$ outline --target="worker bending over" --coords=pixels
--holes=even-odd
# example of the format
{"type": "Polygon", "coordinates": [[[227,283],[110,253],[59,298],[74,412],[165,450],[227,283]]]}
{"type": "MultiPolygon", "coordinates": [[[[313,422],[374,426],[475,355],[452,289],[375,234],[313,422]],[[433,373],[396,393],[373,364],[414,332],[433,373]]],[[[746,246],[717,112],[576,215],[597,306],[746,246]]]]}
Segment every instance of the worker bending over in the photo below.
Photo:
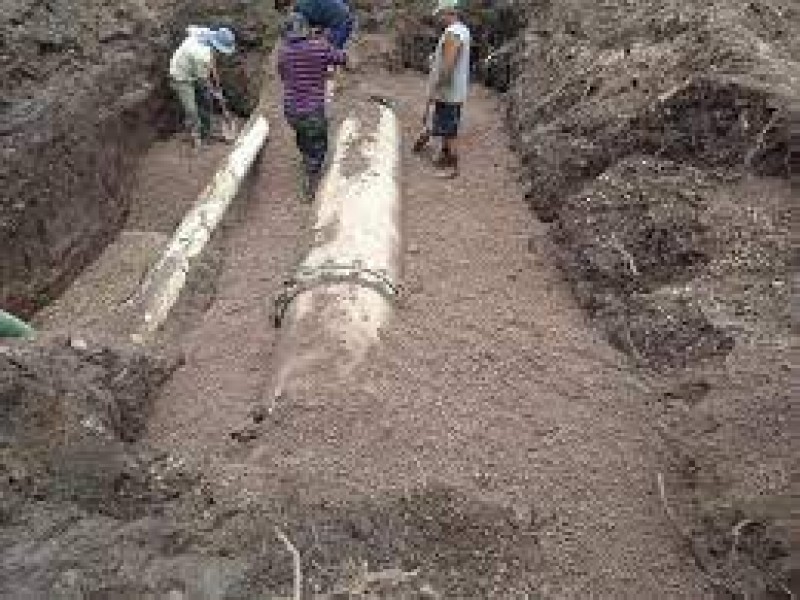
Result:
{"type": "Polygon", "coordinates": [[[169,70],[171,85],[183,108],[185,125],[192,137],[193,144],[198,147],[209,137],[211,129],[211,119],[212,99],[216,97],[223,102],[215,60],[214,53],[231,54],[235,51],[235,36],[228,28],[213,29],[202,27],[188,27],[187,36],[172,56],[169,70]]]}

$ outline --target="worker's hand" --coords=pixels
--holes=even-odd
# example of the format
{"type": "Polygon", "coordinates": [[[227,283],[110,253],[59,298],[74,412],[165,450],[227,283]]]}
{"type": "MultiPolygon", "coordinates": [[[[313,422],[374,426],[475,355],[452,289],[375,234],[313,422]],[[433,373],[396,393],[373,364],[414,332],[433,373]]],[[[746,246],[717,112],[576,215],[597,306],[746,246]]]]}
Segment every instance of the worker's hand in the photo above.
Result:
{"type": "Polygon", "coordinates": [[[212,87],[210,91],[211,96],[216,99],[220,101],[224,101],[225,100],[224,95],[221,89],[220,88],[212,87]]]}

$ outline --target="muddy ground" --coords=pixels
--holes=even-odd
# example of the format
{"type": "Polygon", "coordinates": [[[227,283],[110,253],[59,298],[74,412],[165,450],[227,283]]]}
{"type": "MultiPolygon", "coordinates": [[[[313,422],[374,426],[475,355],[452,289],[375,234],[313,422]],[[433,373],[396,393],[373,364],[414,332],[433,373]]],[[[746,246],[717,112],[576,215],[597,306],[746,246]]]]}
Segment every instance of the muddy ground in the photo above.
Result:
{"type": "MultiPolygon", "coordinates": [[[[791,474],[796,468],[791,389],[793,332],[788,304],[793,264],[789,248],[788,126],[798,63],[793,8],[751,2],[746,10],[697,9],[680,2],[634,9],[576,1],[557,5],[534,2],[512,66],[518,77],[504,100],[477,89],[465,124],[462,179],[453,183],[436,180],[422,158],[404,153],[406,295],[372,362],[343,382],[323,373],[304,381],[273,417],[264,416],[261,392],[280,339],[269,321],[269,303],[302,253],[312,209],[299,201],[298,163],[272,87],[268,107],[273,130],[268,159],[261,161],[215,244],[222,264],[208,274],[212,291],[187,323],[169,330],[169,345],[144,352],[92,334],[47,338],[35,345],[3,345],[0,355],[0,539],[0,597],[18,599],[137,598],[177,600],[290,597],[292,557],[276,535],[283,531],[302,554],[307,593],[323,598],[354,597],[369,590],[381,598],[787,598],[798,586],[791,474]]],[[[139,168],[126,228],[167,233],[198,184],[180,161],[181,178],[166,178],[163,166],[182,158],[174,139],[153,147],[139,168]],[[157,200],[166,189],[171,205],[157,200]]],[[[381,36],[363,42],[356,71],[345,79],[341,103],[379,91],[395,98],[407,140],[417,132],[423,85],[417,75],[386,72],[403,53],[381,36]]],[[[376,27],[394,12],[375,13],[376,27]]]]}

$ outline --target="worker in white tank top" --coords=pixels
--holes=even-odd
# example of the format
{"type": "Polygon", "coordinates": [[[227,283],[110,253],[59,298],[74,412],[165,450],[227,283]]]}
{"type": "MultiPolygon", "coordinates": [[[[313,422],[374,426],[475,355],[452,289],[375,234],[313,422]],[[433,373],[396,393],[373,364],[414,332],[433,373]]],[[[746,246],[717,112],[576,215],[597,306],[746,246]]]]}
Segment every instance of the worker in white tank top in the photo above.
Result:
{"type": "Polygon", "coordinates": [[[458,0],[439,0],[435,15],[441,19],[445,27],[433,57],[428,89],[428,102],[434,106],[431,130],[431,135],[442,139],[441,152],[436,162],[440,176],[453,177],[458,176],[458,159],[456,145],[463,105],[468,97],[470,70],[470,55],[471,35],[467,26],[461,21],[458,10],[458,0]]]}

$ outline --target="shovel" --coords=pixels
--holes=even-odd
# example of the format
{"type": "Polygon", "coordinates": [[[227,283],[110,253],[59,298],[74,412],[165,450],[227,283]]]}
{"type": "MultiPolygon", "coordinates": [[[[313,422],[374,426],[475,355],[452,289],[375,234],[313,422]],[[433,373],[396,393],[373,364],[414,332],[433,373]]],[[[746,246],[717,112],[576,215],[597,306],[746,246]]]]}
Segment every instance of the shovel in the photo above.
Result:
{"type": "Polygon", "coordinates": [[[237,125],[235,120],[229,110],[226,99],[221,90],[217,89],[213,93],[214,98],[218,101],[223,115],[222,129],[221,133],[223,140],[227,143],[231,143],[235,140],[237,132],[237,125]]]}
{"type": "Polygon", "coordinates": [[[431,136],[431,129],[429,125],[430,112],[433,105],[432,101],[428,101],[425,108],[422,121],[422,129],[412,147],[412,151],[419,154],[426,147],[430,140],[431,136]]]}

